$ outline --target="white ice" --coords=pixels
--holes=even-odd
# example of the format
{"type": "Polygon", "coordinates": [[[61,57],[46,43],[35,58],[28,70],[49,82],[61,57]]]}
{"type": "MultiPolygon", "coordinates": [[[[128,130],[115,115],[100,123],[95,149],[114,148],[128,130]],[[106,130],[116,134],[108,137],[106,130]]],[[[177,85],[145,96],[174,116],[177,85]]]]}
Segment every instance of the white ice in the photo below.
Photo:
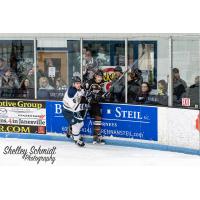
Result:
{"type": "MultiPolygon", "coordinates": [[[[41,146],[43,148],[51,148],[56,145],[56,160],[54,165],[66,165],[70,166],[75,165],[87,165],[91,166],[98,165],[96,166],[111,165],[139,166],[141,165],[156,166],[165,165],[169,166],[180,165],[180,166],[187,165],[191,165],[200,166],[200,156],[194,155],[189,155],[181,153],[172,152],[146,149],[130,147],[122,147],[107,145],[100,145],[86,144],[86,147],[82,148],[78,147],[73,142],[48,141],[24,139],[10,139],[0,138],[0,165],[37,165],[35,161],[27,161],[23,160],[21,155],[13,155],[3,154],[4,148],[7,146],[12,146],[12,148],[16,148],[17,146],[21,146],[24,148],[30,149],[33,145],[37,147],[41,146]]],[[[40,165],[51,165],[50,162],[41,162],[40,165]]]]}

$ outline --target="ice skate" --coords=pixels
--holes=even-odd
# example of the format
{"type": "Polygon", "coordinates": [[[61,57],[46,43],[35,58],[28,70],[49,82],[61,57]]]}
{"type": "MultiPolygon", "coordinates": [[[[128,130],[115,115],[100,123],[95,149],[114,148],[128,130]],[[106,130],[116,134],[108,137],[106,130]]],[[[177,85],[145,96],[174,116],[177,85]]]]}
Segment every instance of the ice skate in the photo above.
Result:
{"type": "Polygon", "coordinates": [[[85,144],[82,140],[78,139],[80,140],[75,141],[75,145],[76,144],[81,147],[84,147],[85,145],[85,144]]]}
{"type": "Polygon", "coordinates": [[[97,144],[98,142],[98,136],[94,136],[93,139],[93,144],[97,144]]]}
{"type": "Polygon", "coordinates": [[[67,133],[66,131],[66,136],[67,138],[71,138],[72,136],[72,128],[71,125],[68,129],[67,133]]]}
{"type": "Polygon", "coordinates": [[[97,143],[100,144],[104,145],[105,143],[105,141],[101,135],[99,137],[98,135],[97,143]]]}
{"type": "Polygon", "coordinates": [[[93,140],[93,144],[100,144],[104,145],[105,143],[105,142],[102,136],[94,136],[93,140]]]}
{"type": "Polygon", "coordinates": [[[69,132],[67,132],[66,135],[67,138],[71,138],[72,134],[69,132]]]}

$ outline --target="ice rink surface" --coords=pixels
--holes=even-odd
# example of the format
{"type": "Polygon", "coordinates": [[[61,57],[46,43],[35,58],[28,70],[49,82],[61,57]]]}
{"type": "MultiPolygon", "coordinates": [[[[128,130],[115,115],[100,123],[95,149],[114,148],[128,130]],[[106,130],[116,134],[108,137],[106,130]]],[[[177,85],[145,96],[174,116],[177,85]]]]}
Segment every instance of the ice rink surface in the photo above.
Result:
{"type": "MultiPolygon", "coordinates": [[[[55,161],[54,165],[66,165],[70,166],[77,165],[102,166],[106,165],[131,166],[136,166],[141,165],[146,166],[159,166],[166,165],[172,166],[177,165],[186,166],[191,165],[200,166],[200,156],[173,152],[146,149],[130,147],[122,147],[107,145],[98,145],[88,144],[83,148],[78,147],[74,143],[70,142],[50,141],[46,141],[25,139],[4,139],[0,138],[0,165],[36,165],[36,161],[29,161],[22,159],[22,155],[12,155],[3,153],[6,146],[12,146],[12,148],[17,148],[15,147],[20,146],[25,149],[30,149],[33,145],[37,148],[41,145],[42,148],[52,148],[54,145],[56,148],[55,161]]],[[[51,162],[40,162],[40,165],[51,165],[51,162]]]]}

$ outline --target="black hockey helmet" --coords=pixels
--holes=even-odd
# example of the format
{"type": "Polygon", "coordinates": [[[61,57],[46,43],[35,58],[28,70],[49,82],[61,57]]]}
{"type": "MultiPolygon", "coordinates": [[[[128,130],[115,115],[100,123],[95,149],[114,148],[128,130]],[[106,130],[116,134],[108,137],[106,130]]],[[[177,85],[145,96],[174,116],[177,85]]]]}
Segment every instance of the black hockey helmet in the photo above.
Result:
{"type": "Polygon", "coordinates": [[[103,71],[101,70],[97,70],[97,73],[96,71],[95,75],[102,76],[103,76],[103,71]]]}
{"type": "Polygon", "coordinates": [[[72,83],[81,82],[81,78],[78,76],[73,76],[72,79],[72,83]]]}

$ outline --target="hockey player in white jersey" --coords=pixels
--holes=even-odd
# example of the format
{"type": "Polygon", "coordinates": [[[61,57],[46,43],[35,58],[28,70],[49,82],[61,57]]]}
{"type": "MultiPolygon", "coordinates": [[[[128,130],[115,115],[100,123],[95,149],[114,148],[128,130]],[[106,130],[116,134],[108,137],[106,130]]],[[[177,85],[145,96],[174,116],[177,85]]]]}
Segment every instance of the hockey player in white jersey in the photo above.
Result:
{"type": "Polygon", "coordinates": [[[71,135],[76,144],[81,147],[85,145],[85,144],[81,139],[80,135],[80,131],[84,124],[83,122],[84,118],[84,117],[81,112],[81,111],[86,110],[87,102],[87,101],[84,95],[85,95],[85,93],[83,89],[81,87],[81,81],[80,77],[76,76],[72,77],[72,84],[67,90],[64,96],[63,101],[63,107],[62,112],[65,118],[66,119],[71,130],[71,135]]]}

